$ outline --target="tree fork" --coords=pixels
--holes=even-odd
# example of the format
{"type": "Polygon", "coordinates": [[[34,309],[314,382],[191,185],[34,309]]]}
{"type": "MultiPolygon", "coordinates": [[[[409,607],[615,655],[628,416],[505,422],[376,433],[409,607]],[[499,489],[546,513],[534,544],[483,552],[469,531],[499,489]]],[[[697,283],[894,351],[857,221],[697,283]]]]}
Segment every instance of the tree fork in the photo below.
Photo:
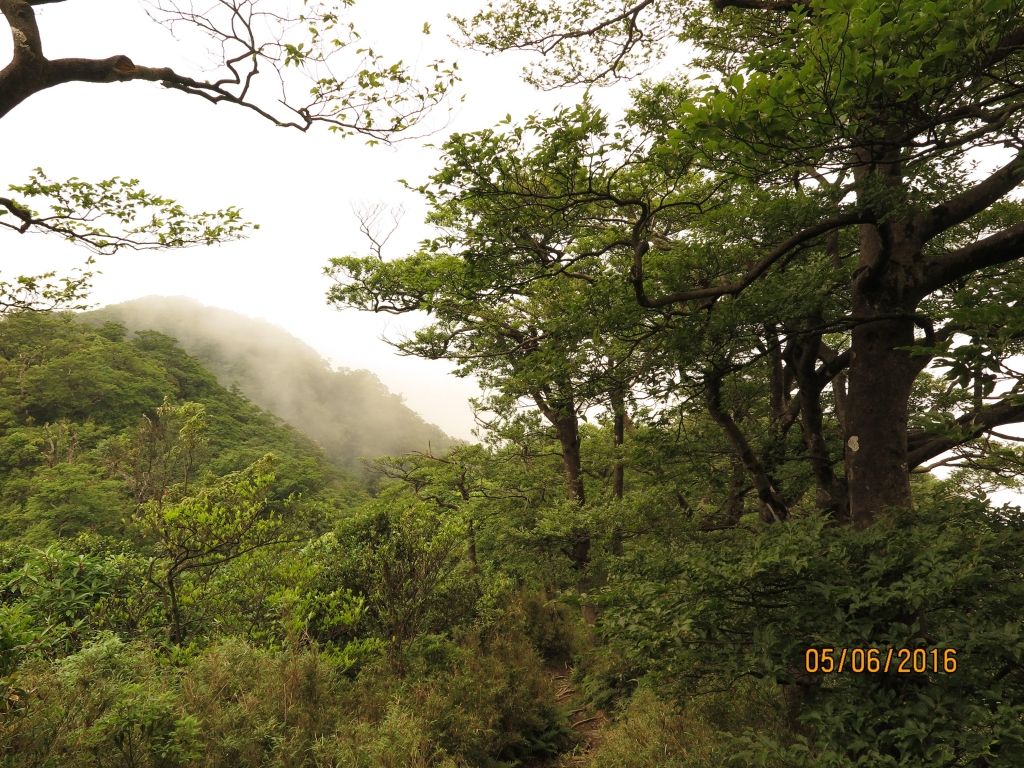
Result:
{"type": "Polygon", "coordinates": [[[733,418],[722,409],[721,398],[722,374],[710,373],[704,378],[707,394],[706,400],[709,412],[713,420],[723,429],[733,449],[751,477],[758,495],[769,515],[769,521],[780,522],[788,518],[789,509],[740,429],[733,418]]]}

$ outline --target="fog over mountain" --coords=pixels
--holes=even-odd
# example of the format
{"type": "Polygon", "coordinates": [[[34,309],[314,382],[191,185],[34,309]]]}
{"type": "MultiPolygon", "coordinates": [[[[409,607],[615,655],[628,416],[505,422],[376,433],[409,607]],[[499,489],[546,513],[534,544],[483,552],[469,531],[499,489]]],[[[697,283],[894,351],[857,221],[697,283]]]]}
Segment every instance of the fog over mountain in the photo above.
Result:
{"type": "Polygon", "coordinates": [[[113,320],[125,324],[129,331],[155,330],[176,338],[182,348],[199,359],[227,388],[236,385],[251,401],[313,437],[340,465],[358,467],[360,457],[373,457],[448,446],[453,440],[406,406],[400,396],[390,392],[370,370],[334,369],[316,350],[272,323],[220,308],[206,306],[191,298],[150,296],[80,314],[81,320],[94,325],[113,320]]]}

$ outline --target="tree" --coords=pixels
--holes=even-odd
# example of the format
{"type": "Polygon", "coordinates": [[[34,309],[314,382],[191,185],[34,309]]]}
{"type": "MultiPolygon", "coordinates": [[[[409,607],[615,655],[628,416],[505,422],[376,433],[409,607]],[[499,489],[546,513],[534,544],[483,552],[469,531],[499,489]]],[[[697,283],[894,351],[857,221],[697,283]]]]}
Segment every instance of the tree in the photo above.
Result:
{"type": "MultiPolygon", "coordinates": [[[[554,426],[560,428],[569,487],[582,488],[577,422],[560,415],[569,409],[552,407],[550,392],[571,393],[574,414],[601,402],[613,412],[619,444],[625,424],[625,405],[639,387],[664,403],[680,393],[687,378],[713,384],[732,363],[723,357],[719,335],[736,336],[737,317],[716,313],[713,327],[671,309],[649,312],[638,305],[623,277],[636,250],[650,248],[646,238],[656,238],[661,248],[681,247],[684,234],[694,243],[689,253],[672,264],[662,263],[657,278],[707,281],[709,271],[735,258],[721,234],[754,227],[726,214],[728,203],[747,212],[764,209],[765,199],[735,185],[701,178],[687,158],[667,153],[667,110],[652,99],[640,105],[625,123],[614,127],[588,102],[547,119],[530,119],[524,128],[453,136],[444,146],[444,166],[422,190],[434,207],[429,219],[445,232],[416,255],[389,263],[376,257],[335,259],[329,271],[340,282],[328,296],[332,303],[385,312],[429,311],[438,321],[399,345],[402,352],[453,359],[509,398],[531,398],[554,426]]],[[[728,415],[716,406],[717,421],[727,428],[765,503],[785,518],[785,506],[728,415]]],[[[656,95],[678,98],[680,94],[662,89],[656,95]]],[[[616,471],[621,498],[621,462],[616,471]]]]}
{"type": "MultiPolygon", "coordinates": [[[[579,271],[559,260],[559,254],[580,246],[600,255],[606,248],[600,237],[539,214],[525,224],[482,196],[445,206],[437,196],[432,221],[443,228],[458,230],[474,220],[486,222],[464,239],[443,237],[409,258],[385,263],[378,249],[371,257],[335,258],[326,272],[337,280],[327,300],[335,306],[399,314],[427,309],[436,321],[395,345],[402,353],[457,362],[459,375],[476,375],[493,394],[488,406],[509,419],[520,402],[536,408],[554,430],[564,468],[565,494],[570,506],[578,510],[586,505],[586,486],[581,449],[580,419],[592,405],[612,403],[622,424],[642,334],[626,339],[638,309],[623,302],[612,287],[598,280],[598,272],[579,271]],[[576,290],[577,282],[595,286],[591,291],[576,290]],[[530,270],[536,267],[550,279],[541,280],[530,270]],[[467,248],[457,258],[450,252],[459,247],[467,248]]],[[[571,533],[569,556],[580,575],[582,591],[594,532],[581,522],[571,533]]]]}
{"type": "Polygon", "coordinates": [[[362,551],[360,567],[367,591],[367,603],[376,613],[388,646],[389,660],[395,672],[401,676],[405,670],[405,654],[409,645],[423,629],[429,614],[438,609],[438,602],[446,597],[445,590],[450,590],[466,541],[466,530],[460,518],[423,503],[395,488],[383,495],[372,515],[362,551]]]}
{"type": "MultiPolygon", "coordinates": [[[[976,295],[979,282],[1009,279],[1024,251],[1024,221],[1011,195],[1024,178],[1024,154],[1019,154],[1023,100],[1017,88],[1024,62],[1020,3],[1015,1],[951,3],[823,0],[800,4],[770,0],[723,0],[680,3],[647,0],[625,7],[612,3],[571,2],[558,5],[503,2],[462,23],[473,44],[490,50],[524,48],[549,56],[533,76],[547,85],[604,81],[629,74],[630,64],[675,37],[696,47],[693,64],[710,76],[709,84],[666,108],[671,110],[671,146],[717,178],[751,184],[777,201],[816,199],[816,208],[746,245],[744,258],[711,276],[708,285],[671,281],[656,289],[644,270],[662,244],[639,237],[630,277],[641,306],[691,312],[701,305],[726,303],[839,238],[851,251],[832,248],[839,261],[856,261],[842,275],[843,314],[815,326],[806,320],[800,333],[847,329],[848,347],[814,354],[826,373],[848,368],[843,423],[846,498],[854,524],[868,527],[884,507],[910,505],[909,462],[925,460],[1021,417],[1013,382],[1008,396],[990,399],[993,368],[981,363],[982,401],[958,414],[961,435],[944,441],[909,433],[909,404],[915,383],[932,358],[972,331],[933,310],[965,291],[976,295]],[[972,165],[982,151],[1002,147],[1011,150],[997,169],[979,176],[972,165]]],[[[655,221],[639,221],[641,234],[655,221]]]]}
{"type": "Polygon", "coordinates": [[[295,534],[287,529],[282,518],[269,509],[268,503],[274,480],[273,470],[274,456],[268,455],[244,470],[224,477],[195,494],[168,504],[151,501],[144,506],[133,523],[143,535],[154,542],[158,554],[150,563],[148,578],[163,598],[171,643],[179,644],[185,640],[190,623],[183,611],[182,578],[190,574],[209,576],[216,569],[255,550],[299,540],[295,534]]]}
{"type": "Polygon", "coordinates": [[[156,409],[155,419],[143,413],[134,432],[121,435],[107,442],[104,448],[104,460],[109,472],[123,480],[138,512],[147,501],[162,506],[169,488],[179,485],[181,494],[188,494],[190,480],[198,462],[206,451],[208,441],[206,435],[207,426],[205,406],[190,401],[174,406],[166,397],[163,405],[156,409]]]}

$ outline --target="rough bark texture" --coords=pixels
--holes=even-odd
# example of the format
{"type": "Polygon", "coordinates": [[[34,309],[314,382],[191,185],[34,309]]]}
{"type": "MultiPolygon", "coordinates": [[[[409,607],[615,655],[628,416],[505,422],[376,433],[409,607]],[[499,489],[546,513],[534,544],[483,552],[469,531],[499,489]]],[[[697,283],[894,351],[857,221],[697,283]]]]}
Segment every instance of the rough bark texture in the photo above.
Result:
{"type": "Polygon", "coordinates": [[[76,81],[81,82],[104,83],[132,80],[192,82],[187,78],[181,78],[168,68],[137,67],[127,56],[118,55],[103,59],[70,58],[50,60],[45,57],[39,30],[33,6],[41,3],[24,0],[0,0],[0,11],[10,25],[13,45],[12,59],[0,73],[0,119],[30,96],[57,85],[76,81]]]}
{"type": "Polygon", "coordinates": [[[911,503],[907,450],[908,401],[916,371],[909,354],[897,350],[914,344],[913,322],[906,320],[886,320],[860,325],[854,329],[844,434],[846,474],[851,514],[855,527],[862,528],[870,526],[885,506],[909,507],[911,503]]]}

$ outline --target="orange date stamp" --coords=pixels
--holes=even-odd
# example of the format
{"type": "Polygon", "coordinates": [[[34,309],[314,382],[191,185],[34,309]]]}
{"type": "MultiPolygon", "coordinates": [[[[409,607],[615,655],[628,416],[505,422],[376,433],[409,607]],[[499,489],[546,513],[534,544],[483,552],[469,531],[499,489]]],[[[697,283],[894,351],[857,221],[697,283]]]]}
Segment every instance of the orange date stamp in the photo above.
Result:
{"type": "Polygon", "coordinates": [[[888,673],[892,670],[899,674],[921,674],[927,672],[952,674],[958,670],[957,651],[952,648],[939,649],[909,648],[889,649],[867,648],[809,648],[805,654],[805,673],[888,673]]]}

